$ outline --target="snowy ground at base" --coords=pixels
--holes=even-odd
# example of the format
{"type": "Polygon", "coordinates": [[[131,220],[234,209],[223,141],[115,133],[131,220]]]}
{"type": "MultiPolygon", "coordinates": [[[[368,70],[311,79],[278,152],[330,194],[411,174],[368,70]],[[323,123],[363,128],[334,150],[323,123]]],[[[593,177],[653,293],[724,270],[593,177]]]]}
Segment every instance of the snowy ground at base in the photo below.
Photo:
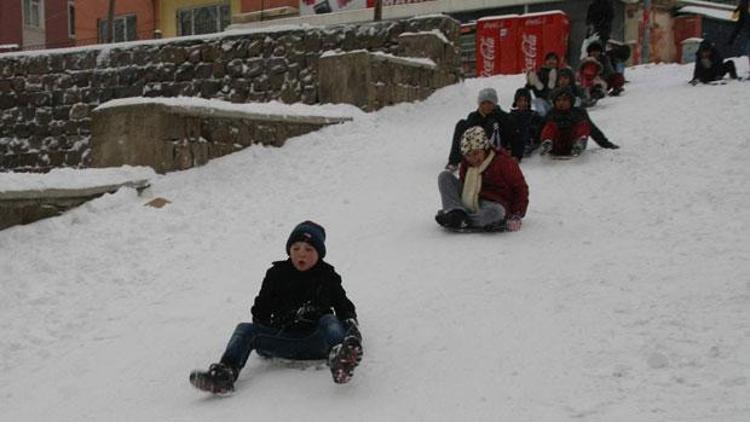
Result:
{"type": "MultiPolygon", "coordinates": [[[[446,162],[454,122],[475,107],[476,92],[486,86],[496,87],[506,109],[521,81],[519,76],[471,80],[440,90],[423,103],[398,105],[294,139],[281,148],[252,147],[193,170],[156,177],[141,198],[130,188],[92,201],[59,217],[0,231],[0,419],[10,421],[134,421],[280,420],[571,421],[750,421],[750,194],[750,153],[746,117],[750,102],[750,83],[734,82],[721,86],[690,86],[691,66],[655,65],[628,69],[625,95],[602,100],[590,115],[621,150],[600,150],[595,144],[578,160],[556,161],[533,157],[522,163],[531,193],[529,210],[521,232],[492,235],[458,235],[440,230],[432,220],[439,202],[435,178],[446,162]],[[357,307],[365,341],[365,358],[350,385],[334,385],[327,370],[290,369],[251,357],[231,398],[214,398],[194,391],[186,381],[190,370],[217,361],[236,323],[249,319],[249,306],[271,261],[284,257],[285,240],[294,223],[313,218],[327,228],[328,261],[335,265],[357,307]],[[157,195],[173,201],[161,210],[142,205],[157,195]]],[[[745,58],[737,61],[742,72],[748,72],[745,58]]]]}

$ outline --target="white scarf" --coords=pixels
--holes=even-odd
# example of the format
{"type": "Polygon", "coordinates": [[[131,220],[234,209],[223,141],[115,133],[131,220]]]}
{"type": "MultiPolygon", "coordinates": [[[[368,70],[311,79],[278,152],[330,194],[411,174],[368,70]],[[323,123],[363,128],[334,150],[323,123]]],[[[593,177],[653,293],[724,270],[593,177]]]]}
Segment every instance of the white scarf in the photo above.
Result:
{"type": "Polygon", "coordinates": [[[465,174],[461,199],[464,206],[471,210],[473,212],[477,212],[479,209],[479,195],[482,185],[482,177],[481,175],[491,162],[495,156],[495,152],[491,150],[483,162],[478,166],[468,168],[465,174]]]}

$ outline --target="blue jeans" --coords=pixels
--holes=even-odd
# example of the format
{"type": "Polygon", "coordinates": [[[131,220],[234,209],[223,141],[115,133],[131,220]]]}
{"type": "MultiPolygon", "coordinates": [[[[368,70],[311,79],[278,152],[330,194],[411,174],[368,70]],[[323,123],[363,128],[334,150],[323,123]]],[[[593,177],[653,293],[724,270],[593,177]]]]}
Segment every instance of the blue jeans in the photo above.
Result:
{"type": "Polygon", "coordinates": [[[331,314],[326,314],[319,319],[316,326],[309,330],[304,331],[283,329],[270,327],[255,323],[239,323],[230,339],[226,349],[220,361],[239,370],[244,367],[252,350],[256,350],[260,354],[264,356],[276,357],[299,360],[311,360],[327,358],[331,347],[342,342],[346,333],[343,323],[335,316],[331,314]]]}

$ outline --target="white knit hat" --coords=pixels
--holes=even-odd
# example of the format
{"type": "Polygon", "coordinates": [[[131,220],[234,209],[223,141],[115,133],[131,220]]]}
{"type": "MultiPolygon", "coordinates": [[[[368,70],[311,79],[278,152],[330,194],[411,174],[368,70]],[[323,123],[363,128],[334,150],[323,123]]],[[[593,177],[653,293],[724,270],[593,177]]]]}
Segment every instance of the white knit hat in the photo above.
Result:
{"type": "Polygon", "coordinates": [[[470,151],[479,150],[484,150],[489,148],[489,140],[485,131],[481,126],[475,126],[468,129],[463,133],[460,146],[462,155],[467,155],[470,151]]]}
{"type": "Polygon", "coordinates": [[[498,104],[498,96],[496,90],[492,88],[485,88],[479,91],[477,102],[480,104],[485,101],[488,101],[496,105],[498,104]]]}

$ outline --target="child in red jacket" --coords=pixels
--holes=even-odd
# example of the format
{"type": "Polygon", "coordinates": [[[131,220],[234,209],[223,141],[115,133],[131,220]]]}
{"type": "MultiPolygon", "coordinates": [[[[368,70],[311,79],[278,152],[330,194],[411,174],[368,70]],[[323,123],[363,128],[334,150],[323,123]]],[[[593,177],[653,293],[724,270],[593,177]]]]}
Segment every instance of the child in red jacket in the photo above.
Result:
{"type": "Polygon", "coordinates": [[[586,148],[587,140],[590,134],[590,127],[585,114],[581,109],[573,107],[574,99],[573,93],[569,89],[561,88],[552,93],[553,107],[542,130],[541,137],[542,141],[540,155],[544,155],[550,152],[555,155],[570,155],[577,156],[586,148]]]}
{"type": "Polygon", "coordinates": [[[442,202],[442,208],[435,217],[439,225],[459,229],[469,227],[480,228],[490,231],[504,229],[511,231],[519,230],[528,205],[528,187],[519,166],[505,150],[496,150],[492,149],[485,131],[480,127],[474,126],[465,131],[461,140],[461,151],[463,158],[459,171],[459,179],[451,171],[444,171],[439,175],[438,184],[442,202]]]}

